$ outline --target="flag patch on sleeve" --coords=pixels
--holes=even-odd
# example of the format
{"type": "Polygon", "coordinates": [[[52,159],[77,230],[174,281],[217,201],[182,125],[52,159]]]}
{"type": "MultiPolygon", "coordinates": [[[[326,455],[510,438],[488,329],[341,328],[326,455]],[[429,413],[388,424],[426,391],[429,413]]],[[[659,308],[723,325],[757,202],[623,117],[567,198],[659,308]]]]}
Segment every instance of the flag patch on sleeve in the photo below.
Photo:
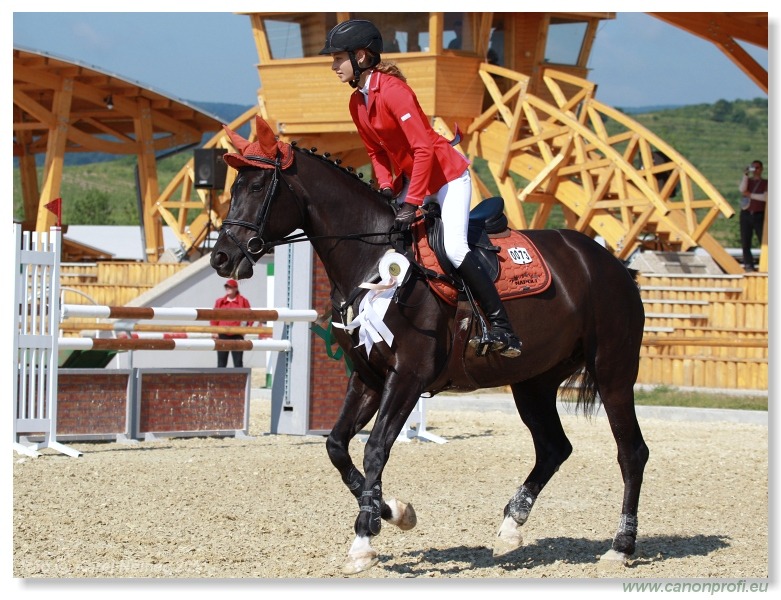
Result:
{"type": "Polygon", "coordinates": [[[401,121],[403,122],[411,118],[411,114],[410,113],[406,113],[401,117],[401,121]]]}

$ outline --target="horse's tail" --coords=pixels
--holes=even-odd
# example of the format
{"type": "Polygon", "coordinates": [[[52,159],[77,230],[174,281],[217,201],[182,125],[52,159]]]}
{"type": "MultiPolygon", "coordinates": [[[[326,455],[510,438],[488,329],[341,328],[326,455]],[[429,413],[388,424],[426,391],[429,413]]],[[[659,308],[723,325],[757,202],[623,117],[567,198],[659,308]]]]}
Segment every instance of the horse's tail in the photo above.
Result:
{"type": "Polygon", "coordinates": [[[560,396],[561,400],[568,402],[575,402],[576,411],[582,411],[583,415],[589,417],[595,415],[599,405],[597,402],[598,396],[598,392],[596,382],[587,369],[583,368],[569,376],[563,384],[560,396]]]}

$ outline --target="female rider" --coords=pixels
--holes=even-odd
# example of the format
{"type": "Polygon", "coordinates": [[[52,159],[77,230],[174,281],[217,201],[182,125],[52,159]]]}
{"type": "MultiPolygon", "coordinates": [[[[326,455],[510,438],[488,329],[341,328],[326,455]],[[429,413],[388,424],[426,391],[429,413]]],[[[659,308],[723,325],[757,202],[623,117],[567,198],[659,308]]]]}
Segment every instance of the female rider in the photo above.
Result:
{"type": "MultiPolygon", "coordinates": [[[[415,95],[396,65],[380,61],[383,44],[380,32],[369,20],[348,20],[337,25],[328,33],[325,45],[319,54],[332,56],[332,68],[340,80],[357,90],[350,97],[349,110],[371,160],[380,191],[388,197],[395,197],[400,206],[396,216],[396,227],[406,227],[414,221],[417,210],[424,202],[435,199],[441,206],[445,252],[461,277],[473,293],[490,323],[489,342],[491,351],[499,351],[502,356],[515,357],[521,355],[521,344],[514,332],[494,284],[467,245],[467,232],[472,188],[467,159],[451,146],[446,139],[434,131],[419,104],[415,95]]],[[[469,344],[476,345],[480,338],[474,338],[469,344]]]]}

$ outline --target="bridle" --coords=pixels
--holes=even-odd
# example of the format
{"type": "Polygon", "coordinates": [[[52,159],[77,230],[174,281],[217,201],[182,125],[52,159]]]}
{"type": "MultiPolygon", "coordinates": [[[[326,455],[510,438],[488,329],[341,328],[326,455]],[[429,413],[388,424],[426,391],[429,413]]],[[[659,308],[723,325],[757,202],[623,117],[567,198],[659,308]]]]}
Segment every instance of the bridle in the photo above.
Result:
{"type": "Polygon", "coordinates": [[[279,152],[276,158],[272,160],[266,157],[254,155],[246,155],[246,159],[272,166],[273,170],[272,180],[257,216],[255,223],[243,220],[227,219],[222,220],[222,229],[254,267],[261,254],[278,244],[270,244],[265,242],[262,236],[266,225],[268,213],[272,202],[277,193],[282,170],[279,152]],[[256,232],[256,235],[249,239],[244,246],[231,230],[224,227],[227,225],[236,225],[244,227],[256,232]],[[255,259],[252,254],[259,257],[255,259]]]}

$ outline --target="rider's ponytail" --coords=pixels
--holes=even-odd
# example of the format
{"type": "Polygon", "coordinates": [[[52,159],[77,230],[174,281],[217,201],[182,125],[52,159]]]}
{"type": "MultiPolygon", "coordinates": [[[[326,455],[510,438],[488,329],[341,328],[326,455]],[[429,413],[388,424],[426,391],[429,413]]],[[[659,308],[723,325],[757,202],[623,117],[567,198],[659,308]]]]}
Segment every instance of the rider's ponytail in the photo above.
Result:
{"type": "Polygon", "coordinates": [[[386,61],[382,61],[374,67],[374,70],[388,75],[396,77],[402,81],[406,83],[406,78],[398,67],[395,63],[386,61]]]}

